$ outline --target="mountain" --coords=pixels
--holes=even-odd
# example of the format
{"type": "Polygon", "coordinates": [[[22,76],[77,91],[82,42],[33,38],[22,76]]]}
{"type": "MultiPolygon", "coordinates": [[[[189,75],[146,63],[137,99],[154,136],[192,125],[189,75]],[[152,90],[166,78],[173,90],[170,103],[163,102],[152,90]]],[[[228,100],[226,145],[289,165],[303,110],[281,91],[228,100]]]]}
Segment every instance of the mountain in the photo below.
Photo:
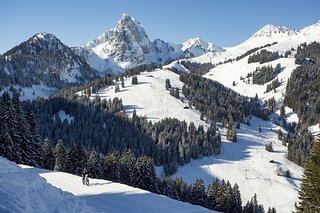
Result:
{"type": "Polygon", "coordinates": [[[34,85],[45,85],[51,87],[57,87],[59,88],[65,85],[72,85],[87,82],[97,77],[95,70],[90,67],[84,59],[74,53],[72,49],[65,45],[57,38],[54,35],[46,33],[38,33],[26,41],[6,52],[0,59],[0,65],[1,81],[4,86],[13,85],[19,85],[23,87],[31,87],[34,85]]]}
{"type": "Polygon", "coordinates": [[[189,40],[182,44],[173,44],[157,39],[151,42],[142,25],[134,18],[124,13],[114,29],[107,31],[96,38],[81,46],[74,49],[79,55],[83,54],[92,67],[101,72],[120,72],[124,69],[147,63],[155,63],[162,64],[169,60],[176,59],[180,57],[195,57],[207,52],[223,51],[224,50],[210,43],[206,43],[198,38],[189,40]]]}
{"type": "Polygon", "coordinates": [[[204,54],[208,52],[223,52],[224,50],[224,49],[215,45],[214,44],[205,42],[199,38],[192,38],[183,43],[181,49],[183,50],[184,54],[187,58],[190,58],[197,57],[204,54]]]}

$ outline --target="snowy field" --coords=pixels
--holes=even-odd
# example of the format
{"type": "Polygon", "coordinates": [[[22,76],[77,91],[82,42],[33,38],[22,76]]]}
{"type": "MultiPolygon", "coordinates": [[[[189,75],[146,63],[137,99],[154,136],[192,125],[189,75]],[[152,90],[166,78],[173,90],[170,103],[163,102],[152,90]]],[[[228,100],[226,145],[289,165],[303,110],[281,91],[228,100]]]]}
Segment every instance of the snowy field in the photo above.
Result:
{"type": "Polygon", "coordinates": [[[90,179],[90,185],[86,186],[82,185],[81,177],[66,173],[56,172],[34,168],[27,166],[19,166],[0,157],[0,213],[32,213],[36,212],[47,213],[62,213],[66,212],[71,213],[117,213],[121,212],[140,213],[157,213],[161,212],[176,213],[205,213],[214,212],[204,208],[173,200],[164,196],[153,194],[149,192],[117,183],[103,180],[94,179],[90,179]]]}
{"type": "MultiPolygon", "coordinates": [[[[188,102],[184,100],[184,104],[180,99],[177,99],[170,95],[168,90],[165,89],[165,80],[170,79],[171,87],[178,87],[180,90],[180,95],[183,84],[179,79],[180,76],[168,70],[159,70],[161,69],[151,72],[144,72],[137,76],[138,80],[138,85],[131,85],[132,78],[130,77],[124,80],[125,84],[123,89],[120,82],[118,82],[120,88],[120,92],[116,93],[113,85],[99,91],[98,94],[101,99],[108,99],[116,97],[121,98],[123,102],[124,108],[130,117],[135,108],[137,115],[146,117],[149,120],[155,122],[159,121],[167,117],[176,118],[182,121],[185,120],[187,123],[194,122],[196,126],[200,125],[209,126],[205,122],[200,120],[200,113],[194,109],[184,109],[184,107],[188,106],[188,102]]],[[[94,98],[96,94],[92,94],[92,98],[94,98]]]]}
{"type": "Polygon", "coordinates": [[[300,183],[300,179],[303,172],[303,168],[286,159],[287,148],[283,146],[277,138],[277,133],[275,132],[278,127],[269,122],[263,121],[257,118],[253,117],[249,126],[241,124],[241,128],[237,131],[238,142],[234,143],[225,140],[225,135],[223,132],[223,141],[221,154],[217,156],[208,157],[198,160],[194,160],[189,164],[179,168],[174,177],[182,176],[187,182],[192,183],[198,178],[202,178],[207,186],[216,178],[228,180],[233,184],[237,183],[240,188],[243,204],[245,204],[256,192],[259,203],[263,204],[266,209],[270,206],[276,208],[277,212],[291,212],[294,208],[294,204],[298,199],[298,188],[300,183]],[[283,176],[279,176],[275,173],[279,167],[284,171],[289,170],[293,178],[287,178],[283,176]],[[265,145],[270,143],[272,141],[274,152],[265,151],[265,145]],[[257,131],[260,124],[262,132],[257,131]],[[269,163],[272,159],[275,163],[269,163]]]}

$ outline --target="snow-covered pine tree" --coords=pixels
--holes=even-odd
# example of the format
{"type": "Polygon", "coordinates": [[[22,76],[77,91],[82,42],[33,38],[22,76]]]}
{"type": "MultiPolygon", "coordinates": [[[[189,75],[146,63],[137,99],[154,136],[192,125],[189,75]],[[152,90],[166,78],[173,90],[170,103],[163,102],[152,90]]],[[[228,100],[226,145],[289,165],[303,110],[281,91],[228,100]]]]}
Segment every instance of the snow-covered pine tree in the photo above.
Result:
{"type": "Polygon", "coordinates": [[[240,191],[239,187],[237,183],[236,182],[233,188],[232,188],[230,200],[231,202],[231,207],[230,209],[232,213],[241,213],[242,211],[242,204],[240,191]]]}
{"type": "Polygon", "coordinates": [[[118,152],[114,150],[113,151],[105,156],[105,158],[103,166],[104,174],[104,178],[111,181],[115,181],[118,182],[120,178],[119,165],[119,161],[120,157],[118,152]]]}
{"type": "Polygon", "coordinates": [[[175,183],[170,177],[166,176],[162,179],[161,186],[161,188],[162,194],[173,199],[177,199],[177,194],[176,190],[175,183]]]}
{"type": "Polygon", "coordinates": [[[55,163],[54,170],[57,171],[61,171],[61,172],[65,171],[65,162],[66,152],[65,150],[63,141],[61,140],[62,139],[58,140],[56,145],[55,146],[54,154],[55,156],[55,163]]]}
{"type": "Polygon", "coordinates": [[[188,202],[189,199],[191,194],[191,187],[181,178],[183,177],[178,177],[175,179],[175,183],[177,195],[177,199],[184,202],[188,202]]]}
{"type": "Polygon", "coordinates": [[[135,167],[133,175],[133,186],[146,190],[153,192],[156,188],[156,175],[153,160],[149,157],[145,155],[141,155],[137,160],[135,164],[135,167]]]}
{"type": "Polygon", "coordinates": [[[206,202],[206,191],[203,180],[201,179],[197,179],[195,183],[193,185],[190,200],[191,198],[190,203],[196,205],[205,206],[206,202]]]}
{"type": "Polygon", "coordinates": [[[217,204],[217,200],[219,185],[219,179],[215,179],[217,180],[213,180],[211,184],[210,183],[207,189],[207,197],[206,208],[211,209],[209,210],[213,210],[215,209],[217,204]]]}
{"type": "Polygon", "coordinates": [[[14,161],[17,163],[21,163],[21,157],[20,149],[18,145],[13,138],[10,133],[11,125],[10,120],[11,104],[11,100],[9,94],[5,91],[1,97],[0,106],[0,155],[8,159],[9,160],[14,161]]]}
{"type": "Polygon", "coordinates": [[[132,179],[134,167],[134,157],[130,149],[126,150],[125,150],[121,156],[120,159],[119,164],[120,162],[119,169],[121,183],[124,183],[128,185],[132,185],[132,179]]]}
{"type": "Polygon", "coordinates": [[[16,144],[18,145],[20,154],[20,163],[34,166],[32,160],[33,162],[32,156],[34,156],[33,150],[31,149],[30,145],[31,143],[29,134],[29,130],[26,123],[25,119],[23,118],[23,114],[21,106],[19,100],[19,95],[18,93],[14,93],[12,98],[11,105],[11,113],[10,117],[11,122],[9,121],[11,124],[10,130],[11,132],[11,136],[16,144]]]}
{"type": "Polygon", "coordinates": [[[87,155],[84,149],[80,143],[78,142],[79,143],[74,143],[68,148],[66,153],[65,168],[66,171],[73,174],[80,175],[84,167],[86,167],[87,157],[87,155]]]}
{"type": "Polygon", "coordinates": [[[32,148],[34,153],[35,153],[34,159],[37,164],[37,166],[42,167],[43,165],[43,153],[42,146],[40,140],[40,136],[38,132],[36,120],[34,115],[31,109],[30,108],[26,108],[24,115],[24,116],[29,127],[31,144],[31,148],[32,148]]]}
{"type": "Polygon", "coordinates": [[[90,154],[88,159],[87,164],[88,170],[90,174],[90,177],[95,178],[102,178],[103,174],[103,169],[102,160],[101,156],[97,152],[93,150],[90,154]]]}
{"type": "Polygon", "coordinates": [[[263,205],[259,204],[258,205],[257,196],[255,193],[253,197],[252,197],[250,202],[248,201],[246,205],[243,207],[243,211],[241,212],[246,213],[264,213],[265,211],[263,205]]]}
{"type": "Polygon", "coordinates": [[[297,211],[297,213],[302,213],[320,212],[320,172],[320,140],[318,139],[314,144],[310,154],[309,158],[305,164],[305,168],[304,173],[302,179],[301,188],[299,192],[299,198],[300,202],[299,203],[296,207],[297,211]]]}
{"type": "Polygon", "coordinates": [[[49,139],[47,138],[46,138],[43,144],[44,161],[44,168],[49,170],[53,170],[55,162],[54,150],[52,145],[49,139]]]}

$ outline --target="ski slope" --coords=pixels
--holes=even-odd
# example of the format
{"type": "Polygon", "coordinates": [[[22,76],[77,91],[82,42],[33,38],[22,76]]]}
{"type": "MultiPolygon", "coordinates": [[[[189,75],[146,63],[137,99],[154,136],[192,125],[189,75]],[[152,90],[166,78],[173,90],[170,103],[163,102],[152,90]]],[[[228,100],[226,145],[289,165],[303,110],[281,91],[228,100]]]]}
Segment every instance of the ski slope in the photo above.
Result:
{"type": "Polygon", "coordinates": [[[100,90],[97,94],[92,94],[91,98],[95,98],[98,94],[101,99],[108,99],[116,97],[121,98],[123,102],[124,108],[130,117],[135,108],[137,115],[146,117],[149,121],[155,122],[159,121],[167,117],[176,118],[182,121],[185,120],[187,123],[194,122],[196,126],[202,125],[206,128],[208,124],[200,120],[200,113],[194,109],[185,109],[183,108],[189,105],[187,100],[182,101],[171,96],[165,88],[165,80],[170,79],[171,86],[180,89],[180,95],[183,84],[179,79],[179,75],[165,69],[158,69],[151,72],[143,72],[137,76],[138,80],[138,85],[131,85],[132,77],[129,77],[124,80],[125,85],[122,89],[121,82],[117,82],[120,88],[120,92],[116,93],[113,85],[100,90]]]}
{"type": "Polygon", "coordinates": [[[205,208],[173,200],[164,196],[153,194],[149,192],[121,184],[103,180],[94,179],[90,179],[90,185],[86,186],[82,185],[81,177],[66,173],[49,171],[35,168],[23,165],[19,166],[0,157],[0,212],[9,213],[15,213],[19,212],[28,213],[40,212],[45,213],[61,213],[65,212],[72,213],[99,213],[117,213],[121,212],[140,213],[156,213],[160,212],[185,213],[200,213],[213,212],[205,208]]]}
{"type": "Polygon", "coordinates": [[[198,160],[194,160],[187,165],[178,168],[178,172],[172,176],[175,177],[180,176],[189,183],[193,183],[196,179],[201,177],[207,185],[217,178],[228,180],[233,184],[237,183],[240,189],[243,205],[256,193],[257,194],[259,203],[264,205],[265,209],[269,207],[275,207],[278,212],[291,212],[294,208],[294,204],[298,199],[298,188],[300,184],[300,179],[303,172],[303,168],[286,159],[285,155],[287,152],[286,147],[282,146],[281,142],[277,138],[277,134],[275,131],[279,128],[270,122],[260,120],[260,119],[253,117],[249,126],[241,124],[241,128],[237,131],[237,143],[228,142],[225,138],[225,132],[221,132],[223,141],[221,154],[217,156],[206,157],[198,160]],[[283,176],[278,176],[275,171],[280,168],[284,171],[289,170],[293,178],[287,178],[283,176]],[[270,143],[272,141],[274,152],[265,151],[265,145],[270,143]],[[257,131],[259,126],[261,126],[262,132],[257,131]],[[271,159],[276,163],[269,163],[271,159]]]}

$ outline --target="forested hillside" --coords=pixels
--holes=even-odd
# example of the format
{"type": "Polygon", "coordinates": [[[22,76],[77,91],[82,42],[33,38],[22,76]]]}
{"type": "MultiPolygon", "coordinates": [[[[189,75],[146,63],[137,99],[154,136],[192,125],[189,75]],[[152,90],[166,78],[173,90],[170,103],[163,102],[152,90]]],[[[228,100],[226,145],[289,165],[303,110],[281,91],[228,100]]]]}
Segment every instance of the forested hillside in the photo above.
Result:
{"type": "Polygon", "coordinates": [[[309,126],[319,123],[320,115],[320,98],[319,94],[320,90],[320,43],[315,42],[308,45],[303,44],[298,47],[296,56],[295,57],[295,62],[300,65],[293,72],[288,81],[284,103],[295,111],[300,119],[295,129],[295,132],[300,134],[291,134],[286,138],[288,143],[288,158],[303,166],[309,155],[314,142],[314,138],[308,130],[309,126]]]}

